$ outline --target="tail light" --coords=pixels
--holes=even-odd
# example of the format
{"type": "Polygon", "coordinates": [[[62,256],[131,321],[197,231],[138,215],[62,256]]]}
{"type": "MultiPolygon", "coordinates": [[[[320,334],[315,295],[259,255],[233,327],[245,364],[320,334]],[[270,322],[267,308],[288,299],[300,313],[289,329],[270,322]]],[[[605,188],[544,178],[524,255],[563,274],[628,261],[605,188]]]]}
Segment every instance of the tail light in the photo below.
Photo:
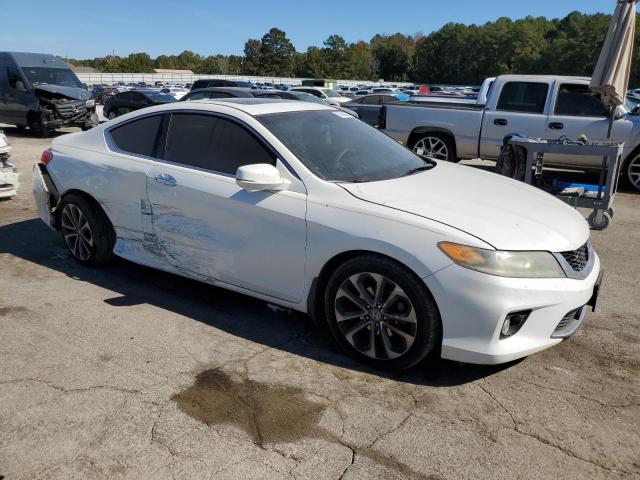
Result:
{"type": "Polygon", "coordinates": [[[39,164],[45,166],[49,164],[53,158],[52,150],[50,148],[43,151],[40,158],[39,164]]]}

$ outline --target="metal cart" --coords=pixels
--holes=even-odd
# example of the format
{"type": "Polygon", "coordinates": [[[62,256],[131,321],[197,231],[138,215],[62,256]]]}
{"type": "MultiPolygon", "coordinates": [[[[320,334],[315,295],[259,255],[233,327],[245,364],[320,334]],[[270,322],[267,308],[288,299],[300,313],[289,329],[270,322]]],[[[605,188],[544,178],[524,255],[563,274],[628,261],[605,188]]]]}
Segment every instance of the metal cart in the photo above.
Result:
{"type": "Polygon", "coordinates": [[[608,227],[614,215],[613,202],[617,189],[624,144],[612,142],[576,143],[578,142],[564,143],[553,140],[534,139],[517,135],[508,139],[508,143],[515,147],[520,147],[526,151],[526,163],[524,177],[524,182],[531,185],[540,184],[543,188],[574,207],[579,207],[593,209],[588,218],[589,226],[595,230],[603,230],[608,227]],[[552,154],[602,157],[602,162],[596,191],[581,195],[563,194],[555,188],[553,183],[549,184],[541,181],[544,165],[544,157],[547,153],[552,154]]]}

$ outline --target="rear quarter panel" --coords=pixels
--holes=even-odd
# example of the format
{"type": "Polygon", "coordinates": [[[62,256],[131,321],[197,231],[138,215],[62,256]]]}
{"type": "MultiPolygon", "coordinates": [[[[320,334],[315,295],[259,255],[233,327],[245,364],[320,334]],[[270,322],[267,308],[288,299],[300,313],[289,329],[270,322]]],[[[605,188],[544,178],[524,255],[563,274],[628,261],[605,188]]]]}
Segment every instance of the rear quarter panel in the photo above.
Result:
{"type": "Polygon", "coordinates": [[[78,190],[86,193],[98,201],[111,221],[119,236],[126,235],[141,239],[143,234],[141,207],[146,203],[146,173],[152,161],[133,157],[109,151],[104,140],[104,127],[98,127],[87,132],[65,135],[54,140],[52,147],[53,159],[47,167],[54,183],[62,195],[72,190],[78,190]]]}

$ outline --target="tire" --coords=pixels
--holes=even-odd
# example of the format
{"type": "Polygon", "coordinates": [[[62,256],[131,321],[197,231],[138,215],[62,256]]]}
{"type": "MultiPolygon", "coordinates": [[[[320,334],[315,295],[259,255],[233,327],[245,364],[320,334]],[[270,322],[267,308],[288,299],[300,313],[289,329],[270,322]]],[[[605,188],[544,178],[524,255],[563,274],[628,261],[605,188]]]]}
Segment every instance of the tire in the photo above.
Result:
{"type": "Polygon", "coordinates": [[[33,115],[29,122],[29,127],[32,132],[38,137],[43,138],[48,138],[51,132],[49,128],[43,123],[42,118],[38,115],[33,115]]]}
{"type": "Polygon", "coordinates": [[[105,264],[111,260],[113,248],[115,241],[115,235],[110,222],[103,211],[86,198],[76,194],[69,194],[64,197],[59,207],[59,222],[61,234],[66,247],[77,262],[84,265],[97,266],[105,264]]]}
{"type": "Polygon", "coordinates": [[[436,160],[440,160],[459,163],[456,153],[455,145],[451,137],[444,134],[436,133],[418,134],[410,146],[411,150],[418,154],[418,149],[423,149],[424,153],[422,155],[436,160]]]}
{"type": "Polygon", "coordinates": [[[640,191],[640,151],[633,151],[625,161],[621,169],[621,173],[622,179],[627,186],[637,191],[640,191]]]}
{"type": "Polygon", "coordinates": [[[441,320],[436,304],[427,288],[417,276],[393,260],[373,255],[365,255],[348,260],[335,271],[327,283],[324,298],[327,326],[337,344],[350,355],[377,368],[392,370],[406,370],[416,365],[439,345],[441,336],[441,320]],[[373,291],[380,292],[377,305],[372,295],[373,291]]]}
{"type": "Polygon", "coordinates": [[[526,168],[526,153],[523,148],[517,147],[517,148],[510,144],[506,144],[502,149],[495,166],[495,172],[501,175],[517,180],[524,181],[526,168]]]}
{"type": "Polygon", "coordinates": [[[116,118],[118,116],[116,111],[112,110],[108,112],[107,117],[108,120],[112,120],[116,118]]]}
{"type": "Polygon", "coordinates": [[[587,221],[592,230],[600,231],[604,230],[609,227],[612,218],[611,214],[607,211],[602,213],[602,218],[600,222],[598,222],[597,217],[596,211],[592,211],[589,215],[587,221]]]}

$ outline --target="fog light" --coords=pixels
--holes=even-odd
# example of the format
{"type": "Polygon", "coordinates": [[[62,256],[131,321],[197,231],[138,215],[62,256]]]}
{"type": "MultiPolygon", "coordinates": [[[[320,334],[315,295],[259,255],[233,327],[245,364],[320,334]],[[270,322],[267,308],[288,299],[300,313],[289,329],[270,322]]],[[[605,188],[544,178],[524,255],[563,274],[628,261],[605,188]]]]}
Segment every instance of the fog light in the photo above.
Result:
{"type": "Polygon", "coordinates": [[[511,318],[507,317],[504,322],[501,330],[501,334],[502,336],[506,336],[509,334],[510,324],[510,319],[511,318]]]}
{"type": "Polygon", "coordinates": [[[531,312],[531,310],[525,310],[527,311],[512,312],[507,315],[503,323],[500,334],[500,339],[506,338],[511,336],[518,332],[527,319],[531,312]]]}

